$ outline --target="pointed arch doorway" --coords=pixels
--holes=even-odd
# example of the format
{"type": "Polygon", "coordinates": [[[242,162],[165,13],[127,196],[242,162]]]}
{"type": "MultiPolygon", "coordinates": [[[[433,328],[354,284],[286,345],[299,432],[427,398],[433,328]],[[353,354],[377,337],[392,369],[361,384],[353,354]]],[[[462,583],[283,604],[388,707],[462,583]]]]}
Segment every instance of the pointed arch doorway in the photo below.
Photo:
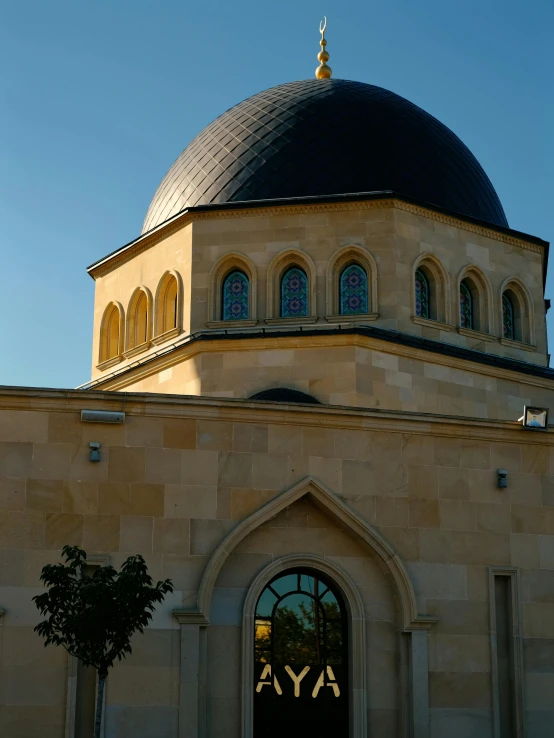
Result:
{"type": "Polygon", "coordinates": [[[257,600],[254,621],[254,678],[253,683],[254,723],[253,738],[303,738],[313,734],[323,738],[349,735],[349,713],[348,616],[343,598],[331,578],[311,568],[296,567],[280,572],[268,582],[257,600]]]}

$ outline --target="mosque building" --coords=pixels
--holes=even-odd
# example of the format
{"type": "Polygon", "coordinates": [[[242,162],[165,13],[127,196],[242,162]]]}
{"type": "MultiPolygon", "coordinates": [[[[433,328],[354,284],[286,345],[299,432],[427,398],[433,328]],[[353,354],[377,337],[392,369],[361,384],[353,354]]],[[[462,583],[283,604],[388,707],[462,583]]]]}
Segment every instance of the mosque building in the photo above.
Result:
{"type": "Polygon", "coordinates": [[[96,677],[59,648],[49,647],[32,631],[40,616],[30,598],[40,592],[41,566],[58,560],[63,544],[80,544],[89,554],[90,566],[118,565],[131,554],[142,553],[154,579],[172,578],[176,591],[157,608],[151,628],[135,638],[133,653],[110,672],[106,687],[103,738],[481,738],[548,738],[554,726],[554,432],[548,424],[548,409],[554,407],[554,371],[549,368],[544,290],[549,244],[510,228],[496,191],[480,164],[458,137],[434,117],[393,92],[365,83],[332,78],[323,27],[316,79],[283,84],[256,94],[225,112],[192,140],[162,180],[147,212],[141,236],[88,267],[95,284],[92,380],[76,390],[0,387],[0,737],[5,738],[92,738],[96,677]]]}

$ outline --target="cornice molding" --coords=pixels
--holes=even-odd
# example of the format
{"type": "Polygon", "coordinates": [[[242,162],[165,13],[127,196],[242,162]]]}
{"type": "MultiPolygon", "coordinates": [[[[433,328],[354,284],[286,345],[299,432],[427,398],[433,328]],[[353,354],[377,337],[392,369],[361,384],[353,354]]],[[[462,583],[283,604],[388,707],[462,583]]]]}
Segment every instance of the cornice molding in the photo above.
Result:
{"type": "Polygon", "coordinates": [[[544,255],[544,247],[501,231],[441,213],[397,198],[392,197],[388,199],[361,200],[313,203],[273,205],[265,207],[248,207],[232,209],[186,210],[164,225],[160,225],[155,231],[147,234],[89,267],[88,272],[94,279],[104,276],[136,256],[151,248],[159,242],[196,221],[236,219],[241,218],[333,212],[384,209],[394,208],[444,224],[544,255]]]}
{"type": "MultiPolygon", "coordinates": [[[[386,340],[382,338],[351,332],[345,332],[330,334],[322,330],[320,334],[300,334],[280,336],[277,332],[265,336],[255,335],[234,338],[232,346],[232,351],[245,351],[275,349],[329,348],[336,346],[355,346],[374,350],[430,364],[434,364],[545,389],[554,390],[554,381],[548,378],[527,374],[511,369],[481,363],[477,361],[386,340]]],[[[229,340],[216,337],[212,338],[204,336],[204,340],[191,341],[165,354],[151,357],[147,363],[137,365],[111,377],[96,377],[94,388],[122,391],[130,385],[193,358],[200,353],[225,352],[230,351],[229,340]]]]}
{"type": "Polygon", "coordinates": [[[519,422],[425,413],[327,405],[306,405],[211,397],[139,393],[135,392],[122,394],[110,391],[59,390],[35,388],[2,387],[0,391],[0,408],[7,410],[32,410],[36,412],[56,412],[79,413],[82,407],[120,410],[124,405],[126,414],[144,418],[177,418],[219,420],[228,422],[282,424],[346,430],[365,430],[472,439],[487,441],[504,441],[529,445],[554,446],[554,426],[541,433],[525,430],[519,422]]]}

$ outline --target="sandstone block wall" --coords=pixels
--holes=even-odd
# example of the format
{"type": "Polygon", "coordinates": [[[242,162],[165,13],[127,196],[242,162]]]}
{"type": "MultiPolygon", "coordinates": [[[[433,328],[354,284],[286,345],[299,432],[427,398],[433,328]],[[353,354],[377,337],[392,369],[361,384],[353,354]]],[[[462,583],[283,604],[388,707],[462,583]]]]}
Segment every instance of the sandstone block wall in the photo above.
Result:
{"type": "MultiPolygon", "coordinates": [[[[234,400],[5,389],[0,394],[0,607],[6,612],[0,620],[0,735],[47,738],[64,736],[68,690],[68,660],[61,650],[44,648],[32,630],[39,618],[30,598],[40,591],[39,573],[43,564],[58,560],[62,544],[79,544],[91,553],[107,554],[116,566],[130,553],[144,554],[154,578],[172,577],[177,592],[160,607],[145,637],[137,637],[133,655],[112,671],[107,686],[106,737],[177,735],[180,668],[179,625],[171,615],[174,608],[195,606],[200,578],[216,547],[239,522],[304,478],[312,476],[394,546],[410,574],[420,611],[439,618],[429,631],[429,676],[432,737],[448,735],[492,736],[491,567],[517,569],[520,602],[517,614],[523,652],[521,679],[528,737],[547,738],[554,716],[554,462],[552,433],[529,433],[512,423],[472,421],[357,409],[254,406],[234,400]],[[121,427],[80,422],[82,407],[126,410],[126,421],[121,427]],[[89,441],[101,442],[101,463],[89,462],[89,441]],[[508,489],[496,487],[497,468],[508,469],[508,489]]],[[[369,724],[375,737],[397,735],[406,701],[397,672],[402,644],[396,592],[379,561],[308,501],[300,501],[254,531],[232,552],[217,580],[207,632],[207,672],[208,736],[239,737],[240,610],[250,583],[265,564],[289,552],[313,553],[329,559],[349,574],[362,596],[367,624],[369,724]]]]}

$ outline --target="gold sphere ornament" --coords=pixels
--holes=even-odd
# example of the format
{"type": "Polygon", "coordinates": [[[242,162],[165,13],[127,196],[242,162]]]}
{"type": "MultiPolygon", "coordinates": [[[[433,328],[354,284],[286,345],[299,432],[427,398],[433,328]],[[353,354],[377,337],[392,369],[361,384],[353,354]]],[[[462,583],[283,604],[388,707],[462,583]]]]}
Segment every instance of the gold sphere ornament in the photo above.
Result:
{"type": "Polygon", "coordinates": [[[327,42],[324,36],[327,24],[327,18],[324,16],[324,21],[320,22],[320,28],[321,38],[320,42],[321,50],[318,54],[317,58],[320,63],[319,67],[315,70],[315,75],[317,79],[329,79],[332,75],[332,70],[326,63],[330,57],[326,49],[327,42]]]}

